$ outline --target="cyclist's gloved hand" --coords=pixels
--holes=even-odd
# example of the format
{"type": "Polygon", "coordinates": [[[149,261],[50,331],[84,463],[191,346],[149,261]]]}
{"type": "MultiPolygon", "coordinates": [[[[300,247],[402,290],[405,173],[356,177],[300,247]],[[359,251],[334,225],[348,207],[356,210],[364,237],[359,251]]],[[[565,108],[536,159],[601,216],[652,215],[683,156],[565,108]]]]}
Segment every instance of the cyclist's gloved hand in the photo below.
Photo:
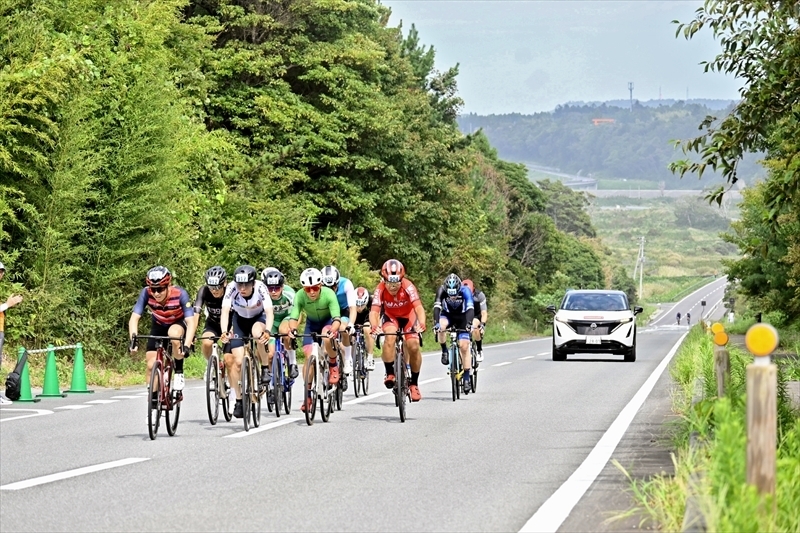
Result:
{"type": "Polygon", "coordinates": [[[295,339],[298,333],[297,329],[291,329],[288,333],[289,338],[291,339],[295,339]]]}
{"type": "Polygon", "coordinates": [[[186,358],[190,356],[191,352],[191,348],[188,346],[184,345],[182,349],[182,354],[184,358],[186,358]]]}
{"type": "Polygon", "coordinates": [[[434,324],[433,329],[435,333],[439,333],[440,329],[441,329],[441,325],[439,323],[435,323],[437,324],[434,324]]]}
{"type": "Polygon", "coordinates": [[[355,334],[355,326],[352,324],[348,324],[347,328],[346,326],[346,331],[347,331],[350,336],[351,334],[351,336],[355,334]]]}
{"type": "Polygon", "coordinates": [[[265,330],[259,339],[259,343],[260,342],[264,345],[268,344],[268,343],[270,339],[270,333],[265,330]]]}
{"type": "Polygon", "coordinates": [[[483,335],[485,331],[485,323],[481,323],[480,327],[481,335],[483,335]]]}
{"type": "Polygon", "coordinates": [[[138,343],[136,335],[133,335],[130,340],[129,351],[134,352],[138,351],[138,343]]]}

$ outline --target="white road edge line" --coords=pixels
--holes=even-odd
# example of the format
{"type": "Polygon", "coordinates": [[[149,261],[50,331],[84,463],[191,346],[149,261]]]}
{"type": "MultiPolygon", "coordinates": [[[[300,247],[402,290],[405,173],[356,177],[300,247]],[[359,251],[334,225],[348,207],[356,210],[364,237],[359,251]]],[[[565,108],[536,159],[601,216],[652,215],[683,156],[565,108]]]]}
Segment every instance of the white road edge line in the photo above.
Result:
{"type": "Polygon", "coordinates": [[[116,403],[120,401],[118,400],[111,400],[102,399],[98,400],[94,400],[85,402],[83,403],[90,404],[105,404],[116,403]]]}
{"type": "Polygon", "coordinates": [[[499,367],[509,365],[513,363],[510,361],[505,361],[507,362],[503,362],[492,365],[494,367],[499,367]]]}
{"type": "Polygon", "coordinates": [[[517,359],[519,360],[526,360],[535,358],[537,356],[531,355],[529,356],[527,356],[523,357],[517,359]]]}
{"type": "Polygon", "coordinates": [[[138,399],[142,396],[138,395],[135,396],[131,395],[125,395],[121,396],[112,396],[111,399],[138,399]]]}
{"type": "Polygon", "coordinates": [[[633,419],[688,333],[680,338],[621,412],[580,466],[539,508],[520,530],[520,532],[556,532],[578,502],[604,468],[633,419]]]}
{"type": "Polygon", "coordinates": [[[251,429],[250,431],[242,431],[227,435],[222,438],[240,438],[252,435],[301,420],[300,418],[284,418],[284,419],[264,425],[258,428],[251,429]]]}
{"type": "MultiPolygon", "coordinates": [[[[343,401],[343,405],[349,405],[361,403],[383,396],[390,394],[394,391],[388,390],[383,392],[382,392],[365,396],[344,402],[343,401]]],[[[445,379],[444,377],[435,378],[426,380],[419,382],[419,385],[422,385],[438,381],[445,379]]]]}
{"type": "Polygon", "coordinates": [[[538,354],[536,354],[540,356],[544,355],[548,355],[552,352],[543,352],[538,354]]]}
{"type": "Polygon", "coordinates": [[[128,458],[120,460],[84,467],[53,474],[43,476],[0,486],[0,490],[19,490],[60,480],[104,470],[150,460],[150,458],[128,458]]]}
{"type": "Polygon", "coordinates": [[[77,405],[68,405],[64,406],[56,407],[53,409],[60,410],[78,410],[91,407],[94,405],[79,404],[75,404],[77,405]]]}

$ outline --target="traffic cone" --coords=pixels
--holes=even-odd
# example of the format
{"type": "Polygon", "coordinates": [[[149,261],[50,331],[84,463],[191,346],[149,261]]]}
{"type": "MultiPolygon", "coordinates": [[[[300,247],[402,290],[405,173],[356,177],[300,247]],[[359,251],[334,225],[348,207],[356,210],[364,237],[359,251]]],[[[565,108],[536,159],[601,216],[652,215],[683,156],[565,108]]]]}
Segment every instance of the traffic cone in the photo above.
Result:
{"type": "MultiPolygon", "coordinates": [[[[38,398],[33,398],[31,389],[28,364],[26,360],[20,378],[20,398],[14,401],[18,402],[32,403],[42,401],[38,398]]],[[[23,347],[19,347],[18,352],[18,360],[24,356],[25,350],[23,347]]]]}
{"type": "Polygon", "coordinates": [[[95,391],[87,389],[84,359],[83,354],[83,347],[81,343],[77,343],[76,346],[73,367],[73,371],[71,384],[71,388],[64,392],[71,393],[92,393],[95,391]]]}
{"type": "Polygon", "coordinates": [[[43,392],[36,397],[63,397],[66,395],[61,393],[59,387],[56,363],[54,346],[52,344],[48,344],[47,349],[47,358],[44,376],[43,392]]]}

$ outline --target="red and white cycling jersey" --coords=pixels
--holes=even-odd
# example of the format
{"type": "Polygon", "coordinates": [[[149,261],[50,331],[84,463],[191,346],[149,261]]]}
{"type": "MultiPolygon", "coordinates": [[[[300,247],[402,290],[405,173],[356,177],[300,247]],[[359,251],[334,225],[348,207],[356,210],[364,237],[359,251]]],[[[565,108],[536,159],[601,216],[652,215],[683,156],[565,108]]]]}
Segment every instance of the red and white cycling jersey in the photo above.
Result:
{"type": "Polygon", "coordinates": [[[418,292],[414,284],[409,280],[405,278],[401,281],[401,286],[396,294],[392,295],[385,286],[385,282],[381,281],[373,293],[372,310],[380,313],[382,308],[385,315],[392,318],[409,318],[412,316],[416,302],[420,301],[418,292]]]}

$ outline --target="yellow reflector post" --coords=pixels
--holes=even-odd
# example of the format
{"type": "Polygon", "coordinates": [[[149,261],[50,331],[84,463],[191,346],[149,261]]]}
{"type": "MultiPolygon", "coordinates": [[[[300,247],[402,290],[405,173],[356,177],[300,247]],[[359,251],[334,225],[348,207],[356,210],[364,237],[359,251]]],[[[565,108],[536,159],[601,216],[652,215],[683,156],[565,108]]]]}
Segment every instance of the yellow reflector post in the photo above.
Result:
{"type": "Polygon", "coordinates": [[[764,323],[757,323],[750,327],[746,333],[745,342],[748,349],[754,356],[761,357],[768,356],[777,348],[779,339],[777,330],[771,325],[764,323]]]}
{"type": "Polygon", "coordinates": [[[715,334],[719,333],[724,332],[724,326],[723,324],[719,322],[715,322],[711,327],[711,331],[715,334]]]}

